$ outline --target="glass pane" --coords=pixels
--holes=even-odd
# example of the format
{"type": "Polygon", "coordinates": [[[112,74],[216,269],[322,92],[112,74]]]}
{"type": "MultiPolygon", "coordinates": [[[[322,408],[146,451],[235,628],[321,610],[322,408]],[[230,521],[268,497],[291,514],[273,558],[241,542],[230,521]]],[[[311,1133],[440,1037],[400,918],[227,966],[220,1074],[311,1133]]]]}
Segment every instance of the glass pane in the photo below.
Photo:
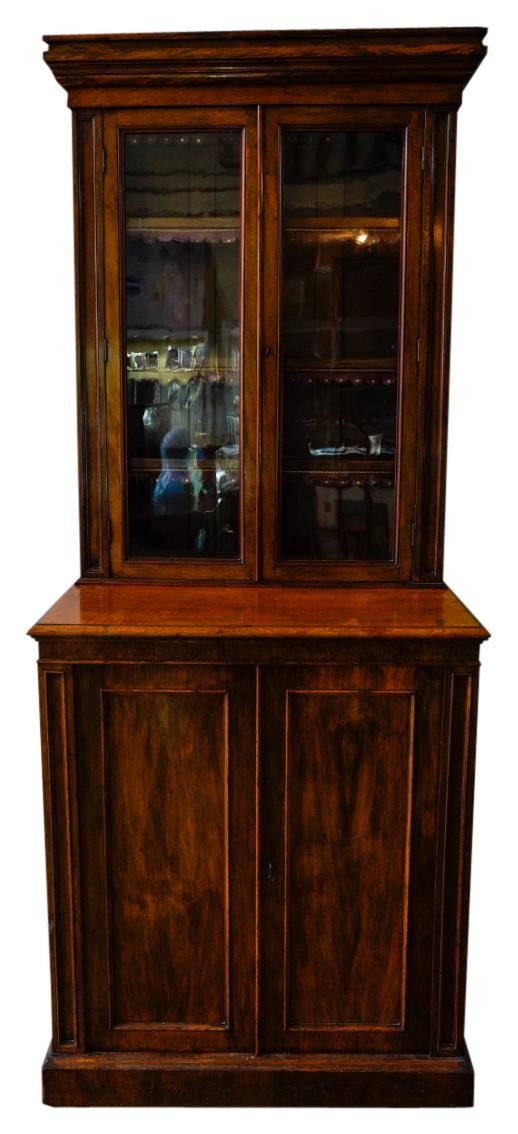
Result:
{"type": "Polygon", "coordinates": [[[240,390],[241,384],[240,267],[241,131],[226,132],[129,134],[125,141],[127,379],[126,388],[128,531],[129,557],[206,558],[236,559],[240,557],[240,390]]]}
{"type": "Polygon", "coordinates": [[[286,131],[283,139],[284,211],[286,216],[372,216],[397,217],[400,211],[402,140],[401,131],[297,131],[286,131]]]}
{"type": "Polygon", "coordinates": [[[282,356],[281,371],[283,418],[281,445],[281,558],[388,561],[393,557],[395,468],[397,434],[402,133],[391,131],[289,131],[284,132],[282,148],[282,356]]]}

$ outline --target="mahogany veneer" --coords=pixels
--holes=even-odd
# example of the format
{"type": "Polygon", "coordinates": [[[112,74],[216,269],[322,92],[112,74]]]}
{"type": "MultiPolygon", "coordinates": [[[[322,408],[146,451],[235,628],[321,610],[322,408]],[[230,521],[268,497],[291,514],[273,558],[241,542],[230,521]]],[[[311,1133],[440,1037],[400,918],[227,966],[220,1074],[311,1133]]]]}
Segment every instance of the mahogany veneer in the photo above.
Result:
{"type": "Polygon", "coordinates": [[[344,589],[252,586],[243,588],[178,586],[174,588],[128,585],[121,587],[97,584],[84,587],[75,584],[41,618],[31,632],[40,639],[51,637],[121,636],[208,637],[213,634],[219,637],[298,638],[430,638],[481,639],[488,634],[449,588],[397,588],[389,587],[344,589]]]}
{"type": "MultiPolygon", "coordinates": [[[[46,61],[68,94],[74,117],[82,578],[29,631],[38,640],[53,1019],[52,1043],[43,1067],[44,1102],[58,1106],[470,1106],[474,1073],[463,1036],[479,648],[488,633],[442,581],[455,131],[462,90],[485,54],[484,28],[375,31],[47,37],[46,61]],[[205,554],[215,531],[195,498],[196,539],[175,557],[171,518],[150,517],[159,552],[143,542],[139,495],[132,545],[127,456],[143,412],[125,416],[128,398],[123,188],[124,138],[194,132],[195,137],[228,130],[242,139],[240,355],[240,441],[234,430],[221,451],[241,471],[239,513],[227,496],[223,538],[235,537],[235,556],[205,554]],[[325,441],[307,449],[296,436],[282,466],[282,190],[279,159],[283,131],[382,132],[399,144],[398,205],[371,224],[401,248],[399,294],[381,273],[381,318],[369,332],[382,341],[396,303],[392,360],[366,358],[358,369],[338,346],[322,381],[379,390],[394,408],[393,451],[349,448],[325,441]],[[305,558],[282,539],[283,476],[313,477],[315,469],[325,493],[308,495],[317,514],[305,558]],[[343,517],[328,503],[340,478],[350,493],[343,517]],[[371,525],[362,545],[358,540],[360,497],[371,525]],[[349,522],[357,533],[350,544],[328,543],[349,522]]],[[[312,221],[323,247],[333,224],[365,244],[369,220],[333,215],[312,221]]],[[[197,432],[199,486],[209,484],[215,456],[197,432]]],[[[161,468],[158,454],[141,456],[138,437],[132,467],[149,478],[161,468]]],[[[319,251],[314,272],[323,279],[338,269],[319,251]]],[[[178,454],[159,453],[173,473],[178,454]]],[[[190,214],[176,226],[189,239],[190,214]]],[[[304,208],[292,229],[304,235],[304,208]]],[[[351,333],[365,335],[362,312],[351,333]]]]}
{"type": "Polygon", "coordinates": [[[57,1104],[168,1105],[466,1105],[472,1098],[472,1072],[462,1033],[478,650],[486,631],[448,589],[297,590],[89,585],[72,588],[30,631],[39,640],[55,1020],[53,1047],[43,1069],[45,1100],[57,1104]]]}

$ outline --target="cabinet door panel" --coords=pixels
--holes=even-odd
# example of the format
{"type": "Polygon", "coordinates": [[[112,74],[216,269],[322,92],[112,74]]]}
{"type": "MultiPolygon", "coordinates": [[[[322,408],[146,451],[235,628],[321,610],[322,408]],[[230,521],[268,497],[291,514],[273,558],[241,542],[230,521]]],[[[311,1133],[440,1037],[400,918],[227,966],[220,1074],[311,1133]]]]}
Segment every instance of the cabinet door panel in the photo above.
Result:
{"type": "Polygon", "coordinates": [[[263,1043],[266,1050],[393,1050],[425,1049],[427,1041],[434,873],[434,788],[439,747],[428,738],[439,733],[441,675],[430,674],[425,683],[407,668],[306,669],[269,672],[265,677],[263,876],[263,1043]]]}
{"type": "Polygon", "coordinates": [[[87,1002],[87,1040],[90,1047],[179,1050],[247,1050],[254,1046],[254,799],[255,769],[253,673],[247,668],[234,673],[223,668],[165,666],[160,670],[150,667],[105,667],[102,672],[81,671],[77,683],[79,731],[79,782],[84,886],[87,1002]]]}
{"type": "Polygon", "coordinates": [[[264,318],[263,449],[268,452],[275,440],[278,455],[262,469],[264,571],[267,578],[313,580],[402,580],[411,578],[412,556],[411,528],[415,503],[416,436],[418,397],[417,339],[421,226],[421,150],[424,123],[420,111],[303,107],[267,109],[265,119],[265,169],[264,318]]]}
{"type": "Polygon", "coordinates": [[[112,574],[132,578],[201,579],[256,579],[257,439],[257,117],[252,109],[214,108],[114,111],[105,115],[106,176],[105,187],[108,473],[109,507],[112,535],[110,559],[112,574]]]}

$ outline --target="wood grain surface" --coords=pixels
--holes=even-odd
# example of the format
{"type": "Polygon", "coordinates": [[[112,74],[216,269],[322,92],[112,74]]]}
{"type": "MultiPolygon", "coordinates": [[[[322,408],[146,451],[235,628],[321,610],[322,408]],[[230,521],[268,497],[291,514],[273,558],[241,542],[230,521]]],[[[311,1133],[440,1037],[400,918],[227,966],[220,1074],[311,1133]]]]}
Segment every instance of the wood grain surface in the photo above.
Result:
{"type": "Polygon", "coordinates": [[[471,1106],[473,1102],[473,1068],[467,1051],[461,1058],[442,1058],[319,1056],[291,1057],[222,1056],[197,1058],[136,1055],[129,1057],[100,1053],[72,1058],[49,1053],[43,1067],[44,1103],[57,1106],[211,1106],[298,1107],[302,1106],[349,1107],[431,1107],[471,1106]]]}
{"type": "Polygon", "coordinates": [[[89,1049],[112,1050],[212,1051],[254,1050],[255,828],[255,673],[250,667],[83,666],[76,675],[80,849],[84,922],[86,1042],[89,1049]]]}
{"type": "Polygon", "coordinates": [[[265,669],[262,684],[261,715],[263,796],[262,819],[262,1029],[265,1051],[415,1052],[428,1050],[431,985],[437,801],[435,797],[440,752],[433,740],[441,726],[442,670],[399,666],[308,666],[265,669]]]}
{"type": "Polygon", "coordinates": [[[371,81],[390,83],[414,81],[420,83],[450,80],[459,94],[487,52],[482,42],[486,28],[462,28],[341,30],[274,32],[228,32],[77,36],[46,35],[45,59],[57,79],[69,92],[79,88],[102,88],[105,97],[110,88],[167,86],[180,84],[185,81],[228,86],[237,81],[254,84],[279,80],[286,86],[293,82],[317,83],[345,82],[367,84],[371,81]]]}
{"type": "Polygon", "coordinates": [[[448,588],[368,587],[323,588],[246,586],[241,587],[163,586],[127,584],[73,585],[28,632],[36,638],[76,636],[86,638],[94,636],[166,637],[173,636],[192,638],[217,635],[222,637],[383,638],[487,638],[488,632],[448,588]]]}

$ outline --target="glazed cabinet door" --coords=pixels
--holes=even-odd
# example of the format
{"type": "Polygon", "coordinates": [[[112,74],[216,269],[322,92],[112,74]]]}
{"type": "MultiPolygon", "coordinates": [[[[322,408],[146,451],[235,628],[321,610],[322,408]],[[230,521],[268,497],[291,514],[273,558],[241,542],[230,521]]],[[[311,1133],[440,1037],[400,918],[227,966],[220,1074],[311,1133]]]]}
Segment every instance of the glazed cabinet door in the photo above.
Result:
{"type": "Polygon", "coordinates": [[[105,171],[104,186],[107,430],[111,573],[126,578],[233,580],[256,578],[257,440],[257,130],[254,110],[211,108],[107,111],[104,116],[105,171]]]}
{"type": "Polygon", "coordinates": [[[80,666],[76,671],[77,768],[87,1050],[253,1051],[255,1008],[255,671],[214,665],[80,666]]]}
{"type": "Polygon", "coordinates": [[[262,1048],[268,1052],[416,1052],[429,1050],[435,867],[437,828],[437,782],[440,747],[442,671],[375,665],[364,667],[312,666],[270,669],[265,674],[262,696],[263,753],[261,853],[262,857],[261,1020],[262,1048]]]}
{"type": "Polygon", "coordinates": [[[407,580],[411,579],[417,446],[423,116],[420,111],[294,107],[268,109],[265,114],[263,281],[263,453],[271,456],[262,466],[264,576],[278,580],[407,580]]]}

